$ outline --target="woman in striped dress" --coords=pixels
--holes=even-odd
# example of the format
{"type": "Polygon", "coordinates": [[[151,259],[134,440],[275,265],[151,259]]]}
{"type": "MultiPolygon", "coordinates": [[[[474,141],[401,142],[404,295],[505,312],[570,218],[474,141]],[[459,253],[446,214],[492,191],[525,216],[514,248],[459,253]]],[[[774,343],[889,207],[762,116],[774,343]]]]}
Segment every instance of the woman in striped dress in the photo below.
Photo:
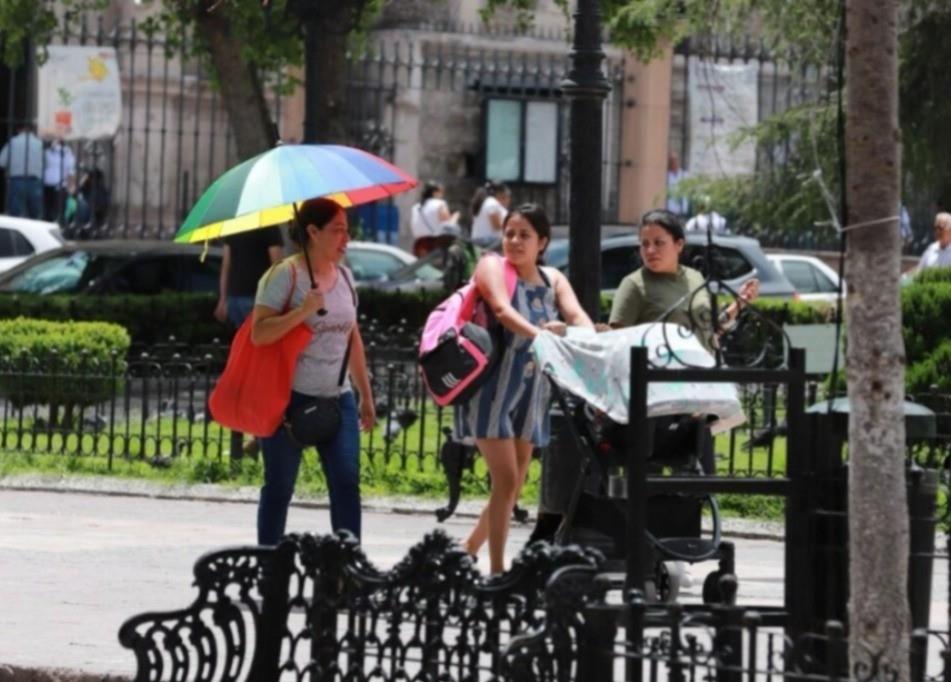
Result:
{"type": "Polygon", "coordinates": [[[542,209],[534,204],[526,204],[507,214],[502,229],[502,247],[505,258],[516,270],[518,277],[515,291],[510,300],[506,286],[503,260],[496,258],[483,258],[478,264],[474,276],[482,300],[488,312],[503,328],[503,355],[477,393],[467,403],[457,406],[455,412],[455,435],[457,439],[474,441],[486,461],[491,477],[490,498],[475,527],[465,542],[466,551],[475,556],[488,539],[491,573],[504,571],[504,549],[512,513],[526,476],[533,448],[547,444],[550,430],[548,382],[534,363],[530,348],[533,338],[543,331],[564,335],[567,325],[594,326],[580,305],[566,277],[556,269],[539,265],[550,238],[550,222],[542,209]]]}

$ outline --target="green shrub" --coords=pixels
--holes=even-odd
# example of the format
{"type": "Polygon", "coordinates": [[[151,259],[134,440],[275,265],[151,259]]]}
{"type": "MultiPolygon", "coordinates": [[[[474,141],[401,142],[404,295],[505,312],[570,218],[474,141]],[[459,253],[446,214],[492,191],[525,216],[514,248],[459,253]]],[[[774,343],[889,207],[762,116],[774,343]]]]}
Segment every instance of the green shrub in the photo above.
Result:
{"type": "Polygon", "coordinates": [[[921,360],[909,365],[906,375],[906,391],[911,394],[931,392],[934,386],[938,392],[947,393],[951,392],[951,338],[946,338],[936,349],[921,360]]]}
{"type": "Polygon", "coordinates": [[[914,275],[913,280],[914,284],[923,284],[945,282],[951,283],[951,267],[930,267],[914,275]]]}
{"type": "Polygon", "coordinates": [[[944,340],[951,338],[951,281],[935,281],[931,282],[917,282],[903,288],[901,292],[904,336],[907,361],[909,365],[919,362],[935,351],[944,340]]]}
{"type": "Polygon", "coordinates": [[[129,334],[121,327],[112,323],[94,322],[61,322],[21,318],[0,321],[0,391],[17,407],[28,405],[50,405],[51,421],[57,421],[62,406],[64,418],[69,419],[74,407],[92,405],[109,399],[119,387],[122,368],[130,343],[129,334]]]}
{"type": "Polygon", "coordinates": [[[106,296],[22,294],[0,295],[0,319],[22,316],[36,319],[66,321],[75,320],[112,322],[125,328],[134,342],[147,345],[165,341],[171,336],[182,342],[193,344],[209,343],[216,338],[223,340],[230,339],[232,330],[214,319],[213,314],[217,298],[214,294],[188,294],[167,293],[154,295],[110,295],[106,296]]]}

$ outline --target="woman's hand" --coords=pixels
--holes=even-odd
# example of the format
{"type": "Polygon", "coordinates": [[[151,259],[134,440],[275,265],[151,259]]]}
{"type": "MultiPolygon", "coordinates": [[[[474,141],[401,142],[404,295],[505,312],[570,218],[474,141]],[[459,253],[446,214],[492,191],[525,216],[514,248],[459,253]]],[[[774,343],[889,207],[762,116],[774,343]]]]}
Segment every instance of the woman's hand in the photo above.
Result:
{"type": "Polygon", "coordinates": [[[214,312],[214,318],[220,322],[223,323],[227,321],[227,302],[224,297],[220,297],[216,305],[214,312]]]}
{"type": "Polygon", "coordinates": [[[305,294],[298,308],[305,313],[308,317],[316,313],[320,310],[324,308],[324,297],[318,288],[310,288],[305,294]]]}
{"type": "Polygon", "coordinates": [[[606,323],[599,322],[594,324],[595,331],[599,333],[607,332],[612,330],[612,327],[606,323]]]}
{"type": "Polygon", "coordinates": [[[374,402],[371,395],[365,397],[361,394],[359,406],[359,415],[360,429],[363,431],[369,431],[374,427],[376,419],[375,408],[374,402]]]}
{"type": "Polygon", "coordinates": [[[565,336],[567,331],[567,326],[563,321],[553,320],[544,323],[541,327],[544,330],[549,331],[559,336],[565,336]]]}
{"type": "Polygon", "coordinates": [[[758,297],[760,284],[759,280],[755,278],[752,278],[741,285],[739,293],[739,301],[741,306],[754,301],[758,297]]]}

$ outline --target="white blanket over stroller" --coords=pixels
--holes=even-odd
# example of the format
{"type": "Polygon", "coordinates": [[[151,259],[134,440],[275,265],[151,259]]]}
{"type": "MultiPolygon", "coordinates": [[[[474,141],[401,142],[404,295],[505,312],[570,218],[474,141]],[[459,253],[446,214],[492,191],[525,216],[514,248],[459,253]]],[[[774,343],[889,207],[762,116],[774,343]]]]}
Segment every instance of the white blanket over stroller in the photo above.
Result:
{"type": "MultiPolygon", "coordinates": [[[[647,346],[653,364],[672,369],[683,368],[685,364],[694,367],[714,367],[714,357],[702,346],[693,334],[675,324],[665,323],[652,323],[600,333],[589,329],[569,328],[568,336],[562,337],[546,332],[537,336],[531,348],[538,366],[559,386],[606,414],[615,422],[627,424],[630,392],[630,347],[647,346]]],[[[653,382],[648,385],[648,417],[687,414],[706,414],[717,418],[710,426],[713,434],[729,429],[745,421],[736,385],[729,383],[669,382],[653,382]]]]}

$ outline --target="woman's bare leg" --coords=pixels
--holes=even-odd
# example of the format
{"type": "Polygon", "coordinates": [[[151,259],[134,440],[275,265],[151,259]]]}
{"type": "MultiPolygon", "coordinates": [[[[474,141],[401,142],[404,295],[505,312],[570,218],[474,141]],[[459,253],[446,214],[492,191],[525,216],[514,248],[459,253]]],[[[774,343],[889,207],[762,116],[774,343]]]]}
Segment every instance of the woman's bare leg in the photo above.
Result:
{"type": "Polygon", "coordinates": [[[535,447],[531,442],[519,439],[515,439],[516,452],[517,478],[518,483],[513,502],[513,509],[518,500],[527,477],[528,469],[531,462],[531,458],[535,447]]]}
{"type": "Polygon", "coordinates": [[[501,573],[504,569],[504,550],[512,512],[520,485],[517,449],[513,439],[477,439],[477,445],[487,464],[491,478],[491,488],[489,500],[470,536],[465,543],[466,550],[470,553],[475,554],[487,538],[489,546],[490,566],[490,573],[501,573]]]}

